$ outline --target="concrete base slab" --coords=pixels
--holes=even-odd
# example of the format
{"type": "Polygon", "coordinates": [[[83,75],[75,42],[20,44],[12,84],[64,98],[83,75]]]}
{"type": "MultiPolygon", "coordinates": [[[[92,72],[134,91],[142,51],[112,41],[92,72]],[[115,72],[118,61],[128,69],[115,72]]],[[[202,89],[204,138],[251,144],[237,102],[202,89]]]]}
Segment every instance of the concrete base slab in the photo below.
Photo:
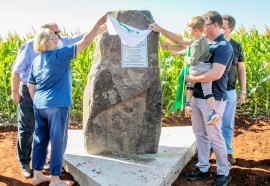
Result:
{"type": "Polygon", "coordinates": [[[160,186],[171,185],[177,178],[183,168],[196,152],[196,141],[191,126],[186,126],[182,127],[163,127],[162,129],[160,141],[157,154],[138,155],[128,158],[108,156],[92,155],[87,154],[84,149],[83,130],[69,130],[68,144],[66,152],[64,156],[64,167],[67,172],[71,173],[76,181],[82,186],[160,186]]]}

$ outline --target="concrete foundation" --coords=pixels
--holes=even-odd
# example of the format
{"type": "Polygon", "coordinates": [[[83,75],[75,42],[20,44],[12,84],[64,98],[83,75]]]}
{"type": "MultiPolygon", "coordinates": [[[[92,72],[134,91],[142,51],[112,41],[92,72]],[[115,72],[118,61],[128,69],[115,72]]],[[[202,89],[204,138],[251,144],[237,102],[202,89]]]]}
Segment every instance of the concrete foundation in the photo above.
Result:
{"type": "Polygon", "coordinates": [[[163,186],[171,185],[177,178],[183,168],[194,155],[196,152],[196,140],[191,127],[189,126],[182,127],[162,127],[161,136],[157,154],[137,155],[129,158],[108,156],[89,155],[84,149],[83,138],[83,134],[82,130],[69,130],[68,146],[64,158],[64,167],[67,172],[71,173],[76,181],[82,186],[163,186]]]}

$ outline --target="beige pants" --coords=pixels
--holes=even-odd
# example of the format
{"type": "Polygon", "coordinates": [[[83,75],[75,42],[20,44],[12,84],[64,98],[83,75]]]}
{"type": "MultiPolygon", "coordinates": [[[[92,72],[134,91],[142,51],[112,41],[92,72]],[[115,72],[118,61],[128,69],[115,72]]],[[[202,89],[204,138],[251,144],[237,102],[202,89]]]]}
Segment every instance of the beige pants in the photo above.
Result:
{"type": "Polygon", "coordinates": [[[210,156],[210,143],[214,151],[216,157],[217,169],[217,175],[223,175],[227,176],[229,174],[231,166],[227,159],[227,150],[224,138],[223,137],[221,129],[223,120],[223,115],[226,104],[226,101],[217,101],[217,99],[215,103],[217,113],[219,114],[221,118],[215,125],[209,126],[206,125],[210,111],[207,103],[207,99],[201,99],[193,97],[191,102],[192,110],[192,126],[194,133],[196,137],[198,149],[198,157],[199,161],[196,165],[202,172],[206,172],[209,170],[210,166],[209,160],[210,156]]]}

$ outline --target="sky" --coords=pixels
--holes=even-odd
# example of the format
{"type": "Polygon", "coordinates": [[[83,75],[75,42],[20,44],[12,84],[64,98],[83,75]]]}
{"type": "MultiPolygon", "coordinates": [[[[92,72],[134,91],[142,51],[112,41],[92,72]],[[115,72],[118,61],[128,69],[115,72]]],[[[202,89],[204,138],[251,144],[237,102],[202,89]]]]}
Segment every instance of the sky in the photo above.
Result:
{"type": "Polygon", "coordinates": [[[155,21],[164,28],[175,33],[183,33],[186,28],[187,21],[194,16],[201,15],[211,10],[218,11],[221,15],[228,14],[232,15],[237,20],[236,29],[243,25],[248,30],[252,29],[255,26],[261,34],[265,31],[265,26],[270,27],[270,0],[183,0],[44,0],[0,0],[1,7],[0,16],[0,37],[5,38],[9,32],[18,34],[25,37],[27,33],[33,33],[33,30],[37,30],[44,24],[50,22],[57,22],[61,30],[65,29],[69,33],[74,32],[78,30],[83,33],[91,29],[95,22],[108,11],[121,10],[149,10],[152,14],[155,21]]]}

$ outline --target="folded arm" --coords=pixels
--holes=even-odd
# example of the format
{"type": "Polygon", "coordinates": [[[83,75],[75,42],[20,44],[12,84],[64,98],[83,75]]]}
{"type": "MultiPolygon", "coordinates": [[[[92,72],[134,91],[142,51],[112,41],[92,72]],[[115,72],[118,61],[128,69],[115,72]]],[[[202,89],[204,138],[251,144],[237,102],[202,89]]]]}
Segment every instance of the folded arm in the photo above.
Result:
{"type": "Polygon", "coordinates": [[[212,66],[212,68],[208,71],[200,75],[195,76],[191,75],[186,75],[186,82],[192,83],[201,82],[210,82],[215,81],[221,78],[224,73],[226,66],[222,64],[217,63],[213,63],[212,66]]]}

